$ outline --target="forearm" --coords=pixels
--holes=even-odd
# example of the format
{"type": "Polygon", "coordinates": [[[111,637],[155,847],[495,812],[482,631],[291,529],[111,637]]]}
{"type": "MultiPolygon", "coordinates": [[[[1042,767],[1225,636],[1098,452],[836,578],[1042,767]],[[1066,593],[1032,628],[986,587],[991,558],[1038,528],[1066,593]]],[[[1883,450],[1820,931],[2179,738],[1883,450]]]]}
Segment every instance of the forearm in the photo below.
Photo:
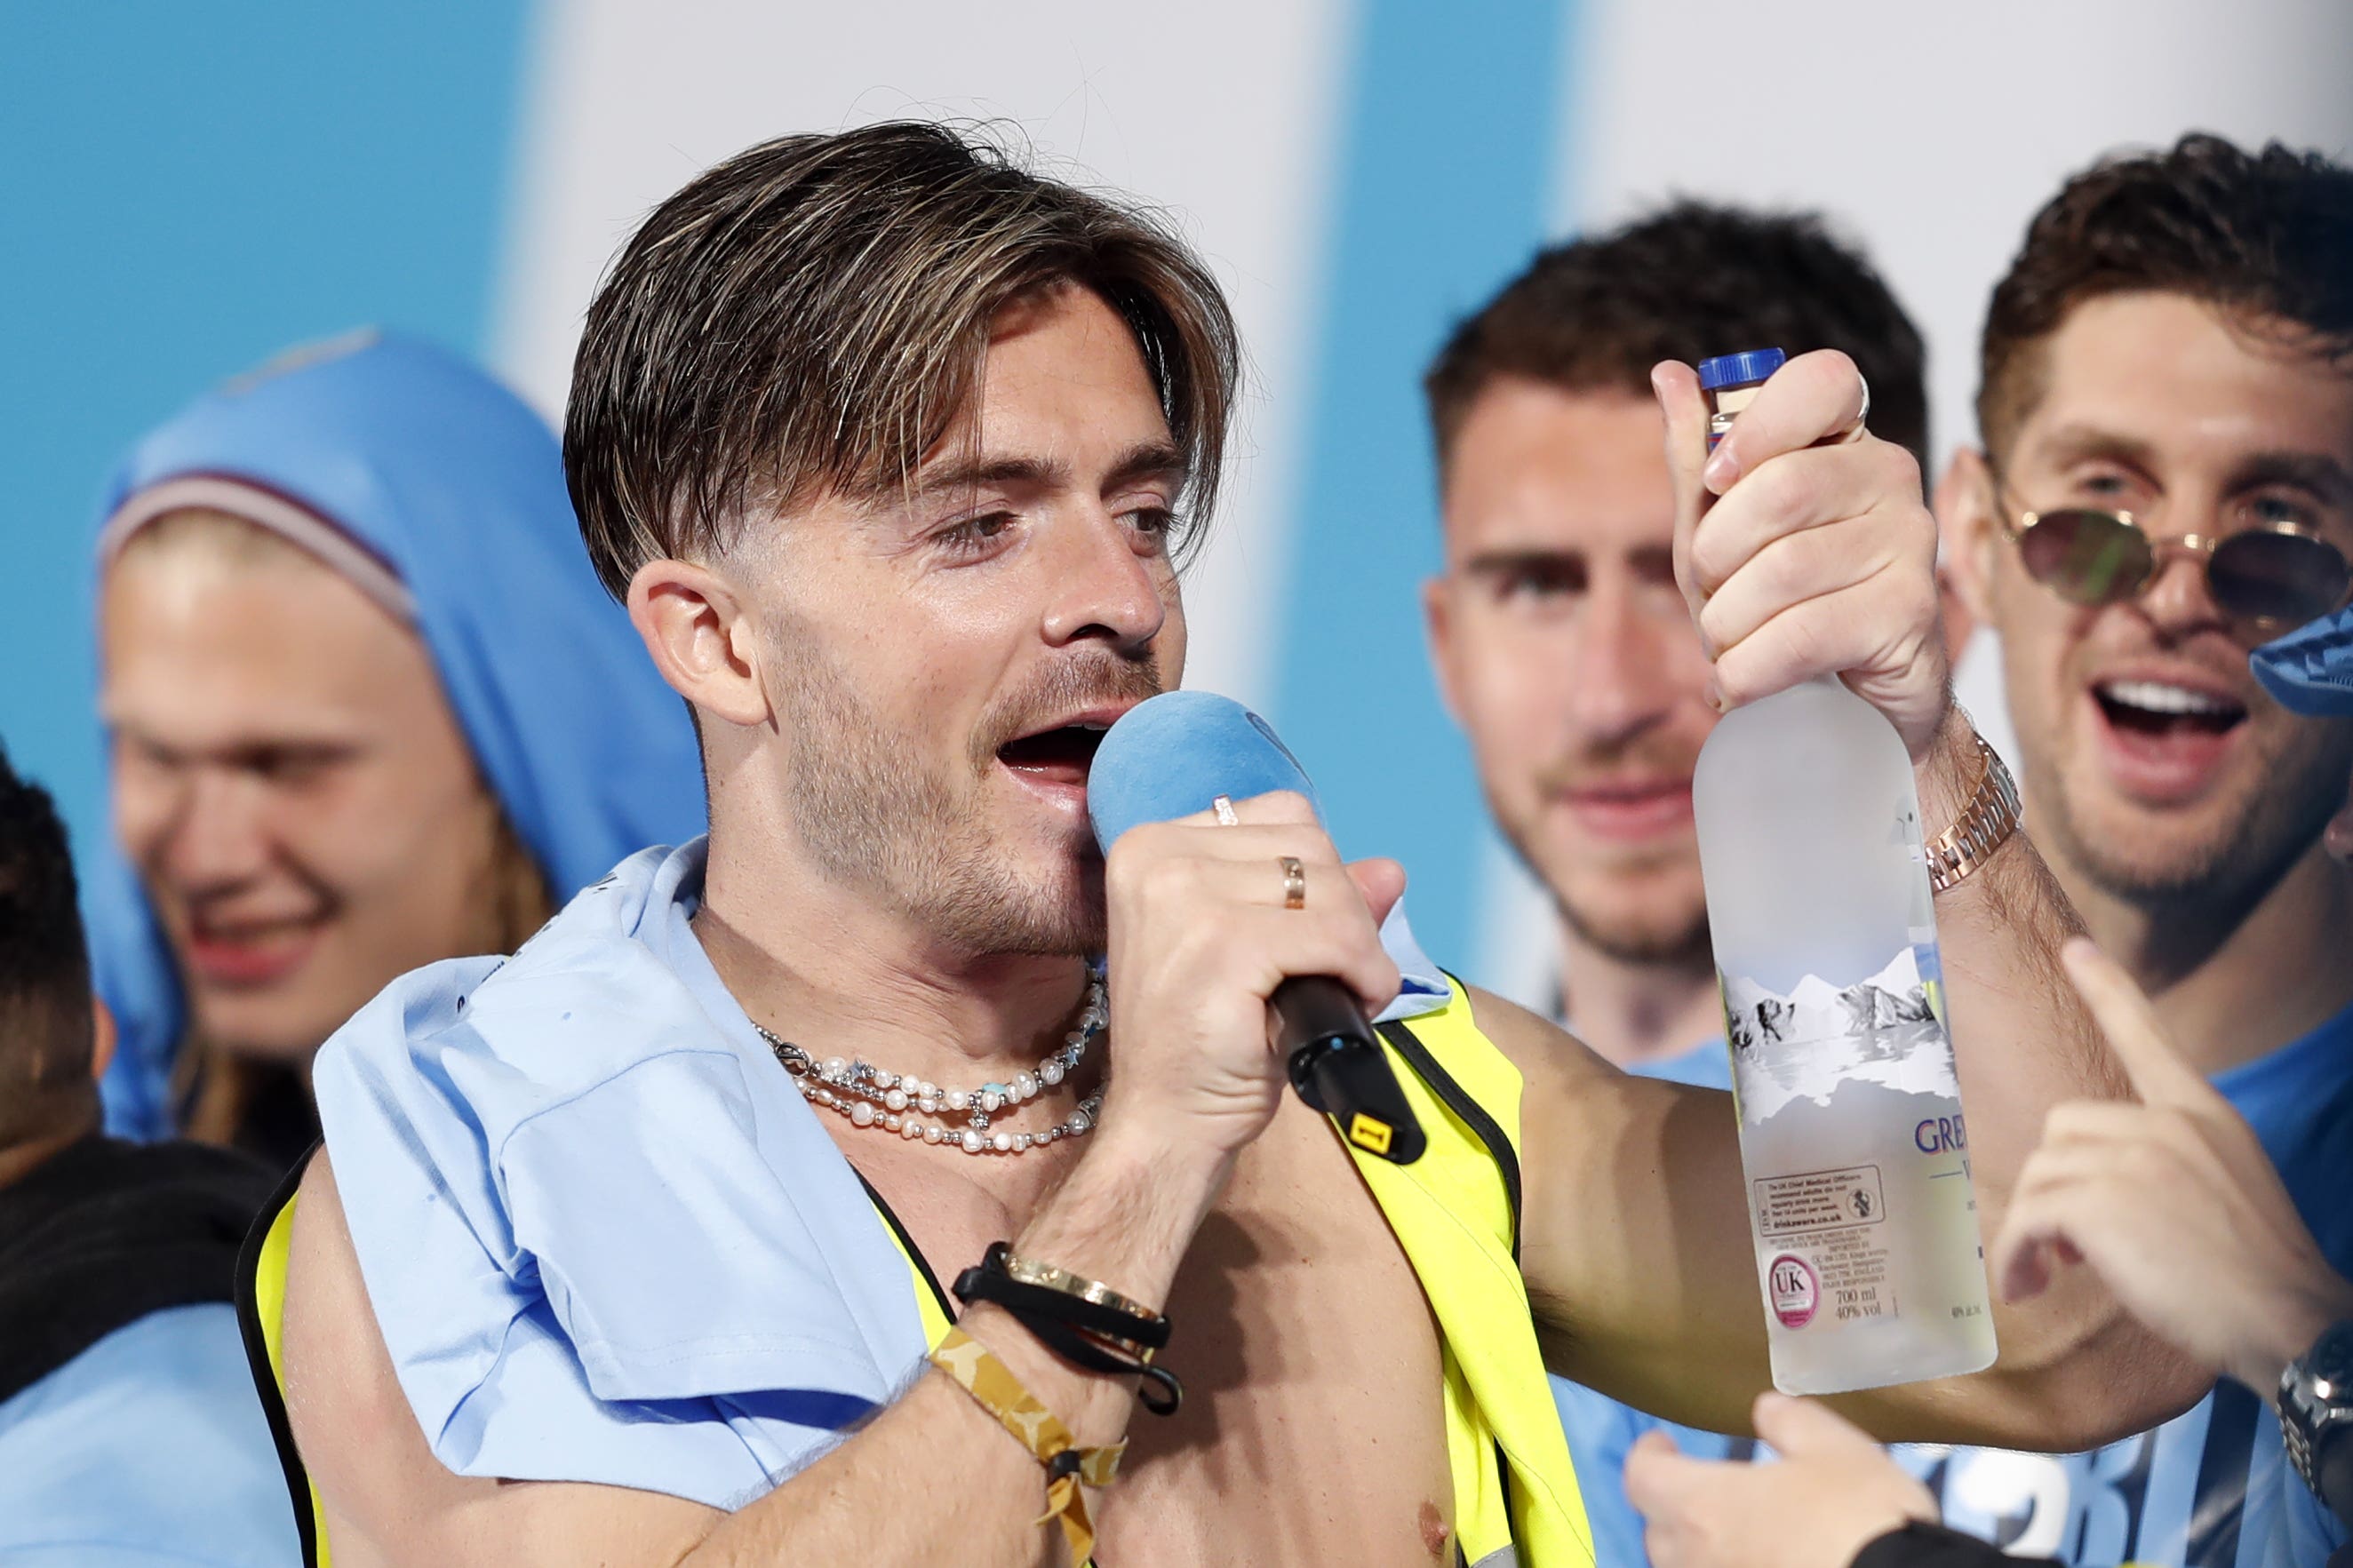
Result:
{"type": "MultiPolygon", "coordinates": [[[[1060,1530],[1039,1524],[1047,1479],[1039,1461],[965,1389],[928,1366],[904,1394],[824,1458],[765,1497],[723,1520],[683,1562],[690,1568],[835,1561],[913,1565],[936,1563],[942,1541],[955,1541],[958,1561],[994,1564],[1057,1563],[1068,1556],[1060,1530]]],[[[1176,1268],[1224,1178],[1226,1163],[1117,1137],[1109,1129],[1015,1241],[1015,1251],[1103,1281],[1122,1294],[1155,1304],[1166,1301],[1176,1268]]],[[[1084,1447],[1115,1442],[1124,1435],[1134,1405],[1134,1380],[1079,1373],[1047,1350],[1003,1310],[984,1303],[965,1313],[958,1325],[992,1352],[1084,1447]]]]}
{"type": "MultiPolygon", "coordinates": [[[[2061,943],[2081,931],[2080,921],[2022,827],[1986,864],[1936,899],[1937,927],[1981,1237],[1989,1241],[1999,1229],[2016,1180],[2052,1108],[2068,1100],[2129,1099],[2127,1078],[2059,962],[2061,943]]],[[[2078,1270],[2029,1303],[1993,1303],[2000,1359],[1993,1370],[1956,1386],[1949,1405],[2012,1441],[2073,1447],[2155,1424],[2193,1398],[2203,1379],[2179,1354],[2130,1318],[2095,1276],[2078,1270]]],[[[1974,740],[1956,710],[1918,770],[1923,816],[1931,829],[1957,816],[1980,774],[1974,740]]],[[[1875,1426],[1900,1433],[1945,1401],[1933,1395],[1905,1414],[1887,1413],[1867,1395],[1852,1407],[1875,1426]]]]}
{"type": "MultiPolygon", "coordinates": [[[[2052,1107],[2068,1100],[2130,1098],[2126,1079],[2061,965],[2059,949],[2083,925],[2022,826],[1982,867],[1936,897],[1935,906],[1947,1007],[1968,1126],[1970,1163],[1982,1212],[1989,1192],[2003,1195],[2041,1136],[2043,1120],[2052,1107]]],[[[1956,708],[1916,772],[1924,823],[1932,833],[1960,816],[1980,776],[1980,763],[1968,722],[1956,708]]]]}

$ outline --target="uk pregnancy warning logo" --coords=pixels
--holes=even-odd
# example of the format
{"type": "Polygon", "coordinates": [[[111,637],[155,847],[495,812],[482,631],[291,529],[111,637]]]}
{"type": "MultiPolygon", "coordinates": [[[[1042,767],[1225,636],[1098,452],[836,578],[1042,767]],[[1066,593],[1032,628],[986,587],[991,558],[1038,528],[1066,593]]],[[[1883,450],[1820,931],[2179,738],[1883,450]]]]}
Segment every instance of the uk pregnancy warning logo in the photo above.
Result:
{"type": "Polygon", "coordinates": [[[1793,1330],[1804,1328],[1814,1317],[1819,1300],[1819,1282],[1811,1265],[1797,1255],[1784,1253],[1773,1258],[1767,1271],[1767,1291],[1774,1313],[1783,1327],[1793,1330]]]}

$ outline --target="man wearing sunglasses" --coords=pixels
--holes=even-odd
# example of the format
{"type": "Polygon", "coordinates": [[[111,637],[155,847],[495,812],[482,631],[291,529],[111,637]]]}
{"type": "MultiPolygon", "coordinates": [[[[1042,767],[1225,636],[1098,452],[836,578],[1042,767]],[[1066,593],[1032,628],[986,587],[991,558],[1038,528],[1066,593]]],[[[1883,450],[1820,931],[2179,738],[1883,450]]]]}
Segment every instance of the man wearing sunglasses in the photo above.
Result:
{"type": "MultiPolygon", "coordinates": [[[[2249,649],[2353,599],[2353,169],[2273,146],[2253,155],[2214,137],[2191,136],[2162,153],[2105,162],[2073,179],[2036,216],[1989,310],[1978,408],[1984,448],[1957,456],[1937,495],[1957,585],[1977,618],[1998,631],[2029,820],[2098,945],[2125,963],[2185,1053],[2250,1122],[2273,1157],[2301,1148],[2291,1193],[2335,1268],[2353,1267],[2353,1128],[2320,1110],[2353,1084],[2353,875],[2325,847],[2353,776],[2353,720],[2297,718],[2266,694],[2249,671],[2249,649]]],[[[1928,1478],[1952,1525],[2072,1563],[2198,1564],[2296,1559],[2250,1497],[2250,1474],[2279,1462],[2275,1420],[2253,1394],[2230,1384],[2158,1431],[2067,1459],[1955,1451],[1928,1478]]]]}

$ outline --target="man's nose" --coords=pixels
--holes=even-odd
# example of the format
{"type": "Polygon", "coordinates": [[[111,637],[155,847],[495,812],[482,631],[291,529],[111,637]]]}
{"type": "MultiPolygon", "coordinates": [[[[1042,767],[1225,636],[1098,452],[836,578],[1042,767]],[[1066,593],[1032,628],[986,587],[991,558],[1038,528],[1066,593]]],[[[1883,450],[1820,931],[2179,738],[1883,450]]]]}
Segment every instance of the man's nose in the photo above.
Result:
{"type": "Polygon", "coordinates": [[[1047,569],[1052,575],[1052,590],[1045,622],[1046,637],[1057,646],[1094,638],[1130,651],[1146,647],[1158,635],[1167,617],[1166,591],[1172,577],[1165,555],[1139,548],[1139,537],[1118,518],[1102,512],[1059,531],[1058,548],[1048,552],[1047,569]]]}
{"type": "Polygon", "coordinates": [[[262,785],[228,770],[200,770],[185,790],[179,811],[167,829],[161,868],[185,894],[217,892],[251,878],[260,870],[269,858],[262,785]]]}
{"type": "Polygon", "coordinates": [[[1677,668],[1695,664],[1695,649],[1678,647],[1675,632],[1687,641],[1697,637],[1686,622],[1678,626],[1662,626],[1621,592],[1599,591],[1590,595],[1582,609],[1571,658],[1570,715],[1577,729],[1590,741],[1604,743],[1624,741],[1660,721],[1672,709],[1678,694],[1673,684],[1677,668]]]}
{"type": "Polygon", "coordinates": [[[2208,553],[2187,547],[2178,536],[2156,541],[2155,574],[2138,602],[2140,612],[2162,636],[2179,637],[2211,629],[2228,627],[2228,618],[2214,602],[2207,572],[2208,553]]]}

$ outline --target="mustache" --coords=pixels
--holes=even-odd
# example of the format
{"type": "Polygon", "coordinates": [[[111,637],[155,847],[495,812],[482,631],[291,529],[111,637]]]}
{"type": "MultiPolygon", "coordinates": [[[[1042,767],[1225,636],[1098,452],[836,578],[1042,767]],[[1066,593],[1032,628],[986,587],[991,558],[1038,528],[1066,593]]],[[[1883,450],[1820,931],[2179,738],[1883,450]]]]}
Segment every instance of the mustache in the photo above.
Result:
{"type": "Polygon", "coordinates": [[[1535,775],[1539,787],[1547,794],[1564,793],[1601,784],[1620,782],[1628,775],[1690,780],[1695,769],[1698,746],[1647,733],[1619,742],[1606,742],[1575,749],[1545,764],[1535,775]]]}
{"type": "Polygon", "coordinates": [[[1138,702],[1161,694],[1166,689],[1155,653],[1148,650],[1129,658],[1106,651],[1092,652],[1050,666],[990,707],[976,732],[973,758],[976,767],[985,768],[1004,745],[1066,714],[1105,704],[1138,702]]]}

